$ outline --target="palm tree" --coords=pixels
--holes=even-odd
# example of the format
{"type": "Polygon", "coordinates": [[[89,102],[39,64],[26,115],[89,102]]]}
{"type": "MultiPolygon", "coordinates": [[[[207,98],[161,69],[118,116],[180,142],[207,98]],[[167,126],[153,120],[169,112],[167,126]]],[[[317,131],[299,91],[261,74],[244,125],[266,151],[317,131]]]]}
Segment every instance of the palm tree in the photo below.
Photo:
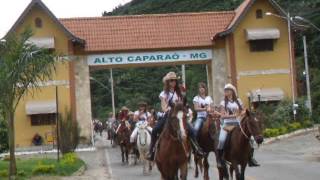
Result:
{"type": "Polygon", "coordinates": [[[9,150],[10,152],[9,179],[14,179],[17,171],[16,166],[15,153],[15,131],[14,129],[15,111],[20,100],[25,94],[32,93],[32,90],[39,87],[38,81],[45,81],[49,79],[54,71],[55,55],[50,50],[38,47],[27,40],[33,35],[31,29],[26,29],[20,34],[12,33],[5,37],[5,39],[0,42],[0,108],[4,118],[8,121],[9,150]]]}

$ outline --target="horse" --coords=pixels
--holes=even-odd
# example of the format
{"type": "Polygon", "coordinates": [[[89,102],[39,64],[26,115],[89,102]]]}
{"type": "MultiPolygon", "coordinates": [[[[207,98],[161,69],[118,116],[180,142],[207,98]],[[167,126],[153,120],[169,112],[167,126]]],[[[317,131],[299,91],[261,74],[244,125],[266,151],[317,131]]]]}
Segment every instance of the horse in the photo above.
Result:
{"type": "Polygon", "coordinates": [[[143,163],[143,174],[146,175],[147,173],[147,166],[148,168],[149,173],[150,173],[152,169],[152,164],[148,159],[147,161],[147,156],[151,143],[151,136],[147,129],[148,123],[138,124],[138,129],[137,140],[136,145],[139,152],[140,158],[140,159],[143,163]]]}
{"type": "Polygon", "coordinates": [[[120,145],[122,161],[123,164],[128,164],[129,156],[128,158],[129,154],[131,148],[130,139],[131,132],[130,127],[127,126],[126,121],[121,121],[118,127],[116,133],[119,146],[120,145]]]}
{"type": "MultiPolygon", "coordinates": [[[[241,117],[240,126],[233,128],[229,134],[226,143],[225,148],[224,159],[230,163],[229,172],[232,179],[233,175],[233,171],[235,170],[236,180],[245,180],[245,172],[248,161],[250,157],[251,149],[250,140],[253,135],[255,142],[260,145],[263,141],[261,126],[261,122],[256,118],[255,118],[253,114],[247,110],[246,110],[245,114],[241,117]],[[238,168],[240,164],[240,169],[238,168]]],[[[229,179],[228,175],[220,167],[219,172],[219,176],[220,180],[224,178],[229,179]]],[[[223,167],[224,169],[227,167],[223,167]]]]}
{"type": "Polygon", "coordinates": [[[109,139],[112,146],[113,147],[115,147],[117,143],[116,136],[117,138],[116,133],[116,131],[119,125],[118,126],[118,121],[113,121],[115,122],[108,122],[107,127],[108,137],[108,141],[109,139]]]}
{"type": "Polygon", "coordinates": [[[188,162],[188,158],[190,150],[190,145],[188,141],[188,135],[186,129],[187,125],[187,121],[184,114],[184,108],[183,103],[179,103],[174,104],[173,110],[169,114],[167,121],[157,143],[155,157],[155,161],[158,168],[161,174],[162,180],[169,180],[178,179],[178,172],[180,169],[180,178],[183,180],[187,180],[188,162]]]}
{"type": "Polygon", "coordinates": [[[94,120],[93,125],[94,125],[94,129],[95,133],[99,133],[101,137],[102,135],[102,133],[104,129],[102,122],[99,120],[94,120]]]}
{"type": "Polygon", "coordinates": [[[216,139],[216,132],[218,131],[218,127],[216,124],[218,117],[214,114],[210,112],[207,117],[206,121],[204,122],[202,127],[200,130],[197,138],[200,146],[205,153],[205,157],[202,158],[194,154],[195,170],[195,174],[193,175],[197,178],[199,175],[199,166],[202,173],[204,169],[204,171],[203,176],[204,180],[209,180],[209,166],[208,157],[211,151],[212,152],[216,152],[216,147],[215,143],[217,142],[216,139]]]}

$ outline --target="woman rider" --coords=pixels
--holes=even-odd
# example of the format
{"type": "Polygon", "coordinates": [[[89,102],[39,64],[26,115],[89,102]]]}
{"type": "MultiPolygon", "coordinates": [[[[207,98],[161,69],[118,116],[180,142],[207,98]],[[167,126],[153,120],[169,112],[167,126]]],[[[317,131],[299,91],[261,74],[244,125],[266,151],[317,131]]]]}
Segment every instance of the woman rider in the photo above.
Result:
{"type": "MultiPolygon", "coordinates": [[[[224,164],[223,155],[225,142],[227,137],[227,131],[223,128],[230,126],[240,126],[240,121],[236,118],[240,115],[244,114],[245,112],[242,101],[237,97],[237,92],[235,87],[231,84],[226,84],[224,88],[224,100],[222,100],[220,104],[221,114],[221,118],[222,126],[220,130],[218,148],[217,146],[218,151],[217,156],[217,163],[218,167],[222,167],[224,164]]],[[[258,163],[253,158],[253,153],[252,151],[252,155],[249,160],[249,164],[251,163],[252,166],[258,166],[258,163]]]]}
{"type": "Polygon", "coordinates": [[[130,143],[134,143],[135,140],[138,132],[138,127],[142,125],[146,125],[147,130],[151,133],[152,131],[152,129],[149,125],[148,127],[149,120],[150,122],[151,115],[147,110],[147,103],[143,102],[141,102],[137,105],[139,106],[139,110],[135,111],[134,114],[134,122],[136,122],[135,128],[130,137],[130,143]]]}
{"type": "Polygon", "coordinates": [[[199,132],[202,127],[203,124],[207,117],[208,112],[209,112],[212,105],[213,105],[213,101],[211,97],[207,95],[207,88],[205,83],[201,82],[198,85],[199,90],[198,88],[199,93],[198,95],[194,97],[193,102],[194,106],[194,110],[197,112],[197,116],[196,120],[194,124],[194,133],[197,138],[199,132]]]}
{"type": "MultiPolygon", "coordinates": [[[[163,128],[165,124],[170,111],[174,104],[180,101],[181,102],[183,101],[183,97],[180,89],[178,85],[178,79],[175,73],[173,72],[169,72],[163,79],[164,86],[164,90],[160,93],[159,97],[161,101],[161,105],[162,113],[155,127],[153,128],[152,133],[152,137],[151,144],[149,152],[149,156],[148,159],[153,161],[154,159],[154,147],[157,140],[157,136],[161,133],[163,128]]],[[[196,153],[200,155],[204,155],[201,149],[197,143],[196,139],[193,133],[193,130],[191,126],[188,126],[188,131],[190,134],[190,140],[193,148],[196,153]]]]}

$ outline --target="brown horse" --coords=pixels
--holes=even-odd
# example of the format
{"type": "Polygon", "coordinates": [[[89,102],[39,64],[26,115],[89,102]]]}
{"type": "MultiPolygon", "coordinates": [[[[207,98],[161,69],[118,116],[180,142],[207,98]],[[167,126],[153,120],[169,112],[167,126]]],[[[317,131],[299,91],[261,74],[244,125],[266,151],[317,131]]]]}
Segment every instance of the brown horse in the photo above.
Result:
{"type": "Polygon", "coordinates": [[[170,113],[163,131],[159,138],[155,156],[155,161],[160,172],[163,180],[169,180],[178,179],[178,172],[180,169],[180,177],[182,180],[186,180],[187,178],[188,162],[188,158],[190,150],[190,146],[188,142],[187,132],[186,130],[187,124],[185,116],[183,112],[183,103],[177,103],[173,109],[173,112],[170,113]]]}
{"type": "MultiPolygon", "coordinates": [[[[240,126],[233,129],[229,134],[229,136],[226,142],[224,157],[225,161],[230,162],[229,172],[231,177],[233,177],[233,172],[235,170],[236,180],[245,180],[245,171],[248,161],[250,157],[251,150],[250,139],[252,135],[258,144],[260,144],[263,142],[263,138],[262,134],[260,121],[251,114],[247,109],[244,116],[239,119],[241,119],[240,126]],[[240,164],[240,169],[238,168],[240,164]]],[[[223,174],[223,170],[219,169],[219,174],[220,180],[222,180],[223,176],[228,179],[228,177],[223,174]]]]}
{"type": "Polygon", "coordinates": [[[118,144],[120,145],[122,161],[123,164],[126,163],[128,164],[128,159],[129,153],[131,149],[130,139],[131,131],[130,126],[129,128],[126,124],[126,121],[121,121],[118,128],[116,132],[117,136],[118,144]]]}
{"type": "Polygon", "coordinates": [[[204,152],[205,152],[206,156],[202,158],[194,154],[195,168],[195,177],[197,178],[199,175],[199,170],[198,166],[200,166],[201,173],[204,167],[204,171],[203,176],[204,180],[209,180],[209,171],[208,173],[209,168],[208,157],[210,152],[215,152],[216,148],[216,132],[219,130],[216,128],[220,127],[216,125],[216,123],[219,119],[215,114],[211,113],[209,113],[207,118],[202,127],[198,135],[198,141],[200,146],[204,152]]]}

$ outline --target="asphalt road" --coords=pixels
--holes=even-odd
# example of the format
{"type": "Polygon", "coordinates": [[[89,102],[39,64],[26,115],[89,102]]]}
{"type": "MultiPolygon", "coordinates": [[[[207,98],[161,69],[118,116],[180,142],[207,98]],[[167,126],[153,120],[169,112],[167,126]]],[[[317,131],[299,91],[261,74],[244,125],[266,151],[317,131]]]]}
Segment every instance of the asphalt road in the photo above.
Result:
{"type": "MultiPolygon", "coordinates": [[[[247,180],[320,180],[320,142],[316,140],[313,133],[303,135],[294,137],[267,145],[264,145],[256,150],[256,159],[263,165],[258,168],[247,168],[246,175],[247,180]]],[[[141,164],[137,165],[122,165],[121,161],[119,148],[113,148],[109,145],[108,145],[105,152],[109,170],[113,179],[118,180],[151,180],[155,179],[156,180],[160,179],[160,174],[156,166],[154,166],[152,173],[146,176],[142,175],[142,168],[141,164]]],[[[210,179],[218,179],[215,163],[213,154],[210,157],[210,179]]],[[[196,179],[193,177],[194,169],[190,167],[189,172],[188,179],[196,179]]]]}

